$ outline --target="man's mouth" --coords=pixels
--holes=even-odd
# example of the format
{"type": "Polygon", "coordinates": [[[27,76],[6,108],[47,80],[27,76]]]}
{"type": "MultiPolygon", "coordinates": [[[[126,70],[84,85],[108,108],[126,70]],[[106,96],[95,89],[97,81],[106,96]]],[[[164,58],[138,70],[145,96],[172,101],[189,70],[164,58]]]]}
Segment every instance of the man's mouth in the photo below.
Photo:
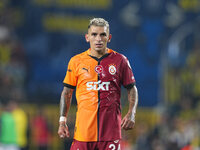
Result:
{"type": "Polygon", "coordinates": [[[102,47],[104,45],[102,44],[95,44],[96,47],[102,47]]]}

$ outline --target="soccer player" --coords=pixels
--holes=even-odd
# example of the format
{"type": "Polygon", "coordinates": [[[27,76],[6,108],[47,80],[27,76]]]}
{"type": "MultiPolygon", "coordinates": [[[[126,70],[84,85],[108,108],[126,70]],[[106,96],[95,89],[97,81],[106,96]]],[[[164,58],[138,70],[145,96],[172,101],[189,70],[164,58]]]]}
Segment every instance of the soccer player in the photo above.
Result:
{"type": "Polygon", "coordinates": [[[109,32],[109,25],[107,21],[102,18],[95,18],[89,21],[88,32],[85,36],[86,41],[90,44],[90,48],[84,52],[73,57],[69,62],[67,72],[63,82],[64,86],[61,96],[60,103],[60,114],[58,134],[62,138],[69,137],[69,130],[67,124],[67,115],[69,110],[74,89],[76,88],[77,109],[76,118],[76,122],[74,132],[74,139],[70,150],[120,150],[121,128],[128,130],[133,128],[135,123],[135,117],[138,100],[138,94],[132,70],[128,60],[125,56],[116,52],[111,49],[107,48],[107,43],[109,43],[111,39],[111,35],[109,32]],[[121,89],[121,85],[127,88],[128,94],[129,108],[127,113],[121,121],[121,106],[120,101],[121,89]]]}

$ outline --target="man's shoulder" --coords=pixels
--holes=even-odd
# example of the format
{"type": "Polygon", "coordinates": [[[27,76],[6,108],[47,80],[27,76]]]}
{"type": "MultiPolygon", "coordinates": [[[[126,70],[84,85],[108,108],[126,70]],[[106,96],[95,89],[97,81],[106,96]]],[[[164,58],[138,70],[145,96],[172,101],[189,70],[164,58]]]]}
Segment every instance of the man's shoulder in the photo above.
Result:
{"type": "Polygon", "coordinates": [[[84,52],[77,54],[72,57],[71,56],[71,60],[76,61],[81,59],[87,56],[87,51],[84,51],[84,52]]]}
{"type": "Polygon", "coordinates": [[[127,59],[126,56],[123,55],[123,54],[111,49],[110,50],[110,51],[113,57],[114,56],[118,57],[122,59],[127,59]]]}

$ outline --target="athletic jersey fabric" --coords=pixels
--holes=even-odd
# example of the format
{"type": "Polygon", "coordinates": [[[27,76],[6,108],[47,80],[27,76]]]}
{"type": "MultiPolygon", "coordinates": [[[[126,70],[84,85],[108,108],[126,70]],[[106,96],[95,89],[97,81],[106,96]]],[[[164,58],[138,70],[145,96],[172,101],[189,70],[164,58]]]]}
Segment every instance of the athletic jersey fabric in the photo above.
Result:
{"type": "Polygon", "coordinates": [[[18,108],[16,109],[12,112],[14,119],[16,123],[16,127],[17,139],[17,144],[21,147],[25,147],[27,144],[27,134],[28,122],[26,113],[22,110],[22,109],[18,108]]]}
{"type": "Polygon", "coordinates": [[[111,141],[121,139],[121,122],[120,99],[121,92],[120,94],[121,85],[127,88],[133,87],[135,80],[129,63],[126,57],[108,48],[108,53],[103,56],[99,59],[90,55],[90,48],[88,50],[71,58],[69,62],[67,72],[63,82],[66,87],[72,88],[76,89],[77,109],[75,129],[74,138],[79,141],[111,141]]]}
{"type": "Polygon", "coordinates": [[[0,134],[0,143],[3,144],[17,144],[17,140],[16,137],[17,139],[16,130],[16,126],[15,121],[13,117],[12,113],[7,112],[3,112],[0,118],[1,123],[0,134]]]}

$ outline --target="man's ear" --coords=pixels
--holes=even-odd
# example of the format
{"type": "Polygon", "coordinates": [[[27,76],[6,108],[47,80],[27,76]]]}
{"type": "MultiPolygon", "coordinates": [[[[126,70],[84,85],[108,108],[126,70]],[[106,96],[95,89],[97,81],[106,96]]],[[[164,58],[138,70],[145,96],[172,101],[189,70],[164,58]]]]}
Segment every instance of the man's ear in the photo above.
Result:
{"type": "Polygon", "coordinates": [[[110,33],[109,36],[108,42],[110,42],[112,37],[112,35],[110,33]]]}
{"type": "Polygon", "coordinates": [[[86,43],[87,42],[89,42],[88,34],[85,34],[86,43]]]}

